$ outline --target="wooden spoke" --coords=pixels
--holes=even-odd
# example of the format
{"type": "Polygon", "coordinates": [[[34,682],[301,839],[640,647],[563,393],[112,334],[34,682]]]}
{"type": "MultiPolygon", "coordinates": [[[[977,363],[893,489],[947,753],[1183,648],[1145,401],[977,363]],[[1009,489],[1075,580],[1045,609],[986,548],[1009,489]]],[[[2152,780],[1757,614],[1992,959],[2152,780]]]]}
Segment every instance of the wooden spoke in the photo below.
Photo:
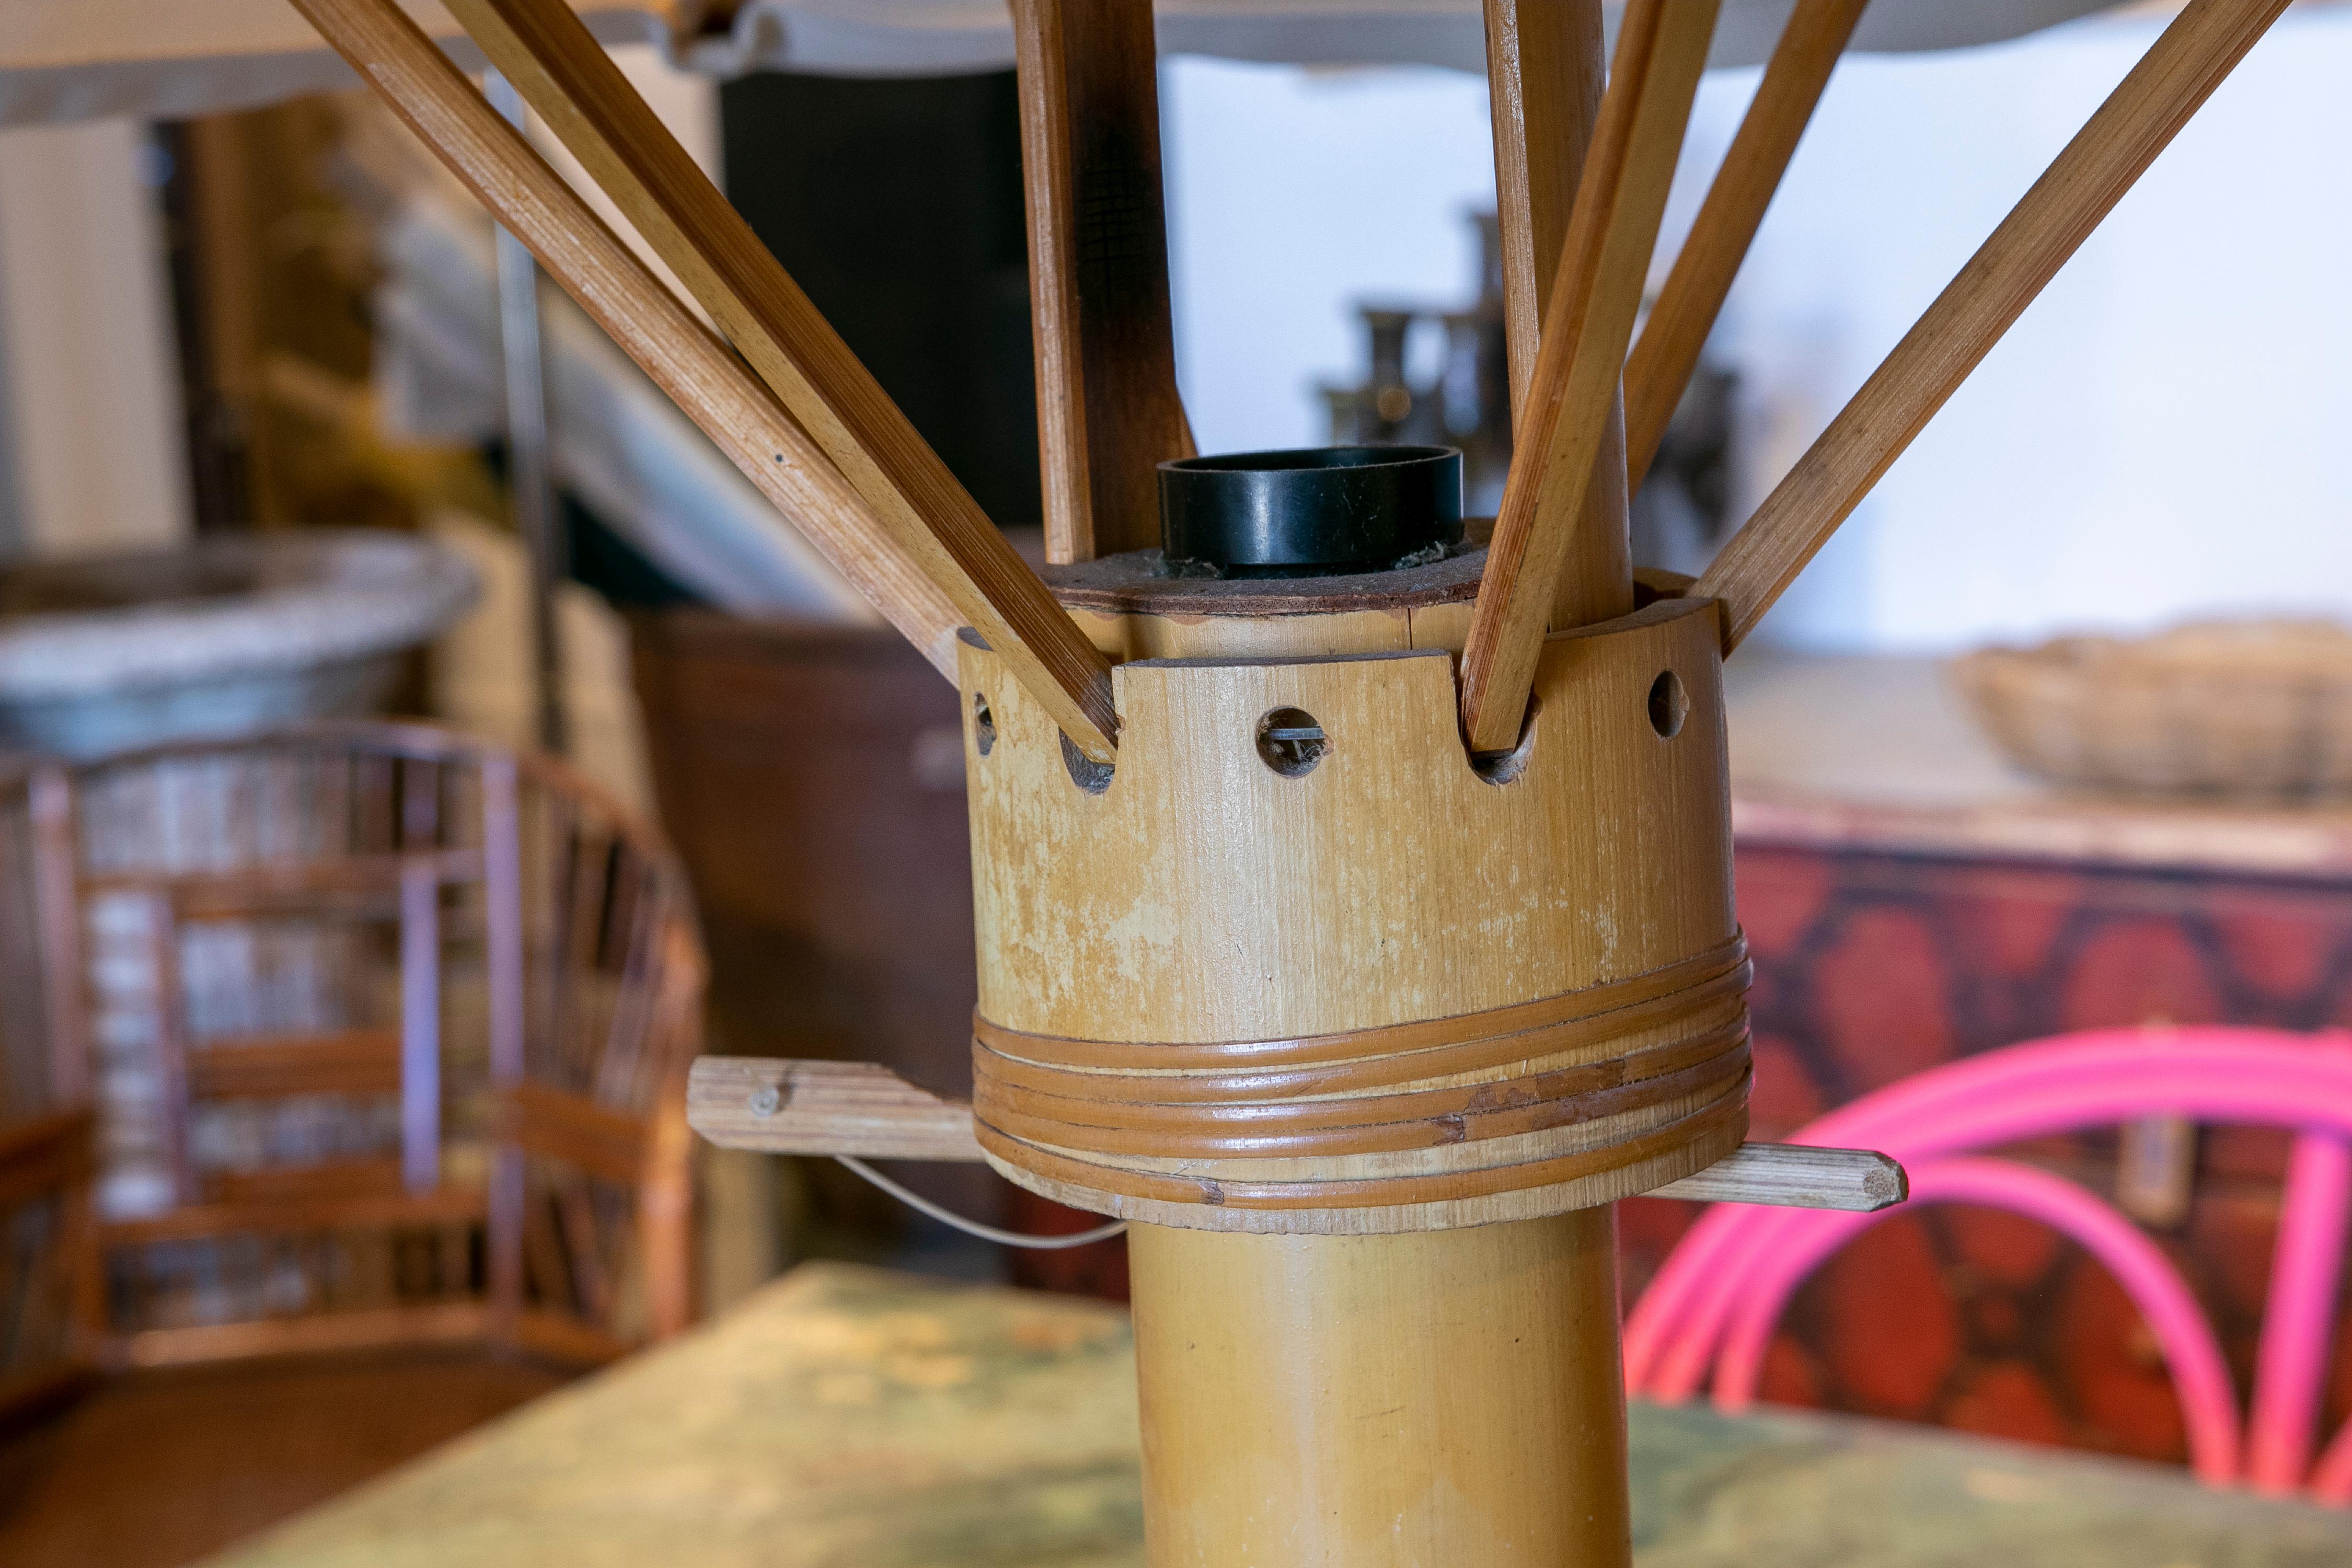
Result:
{"type": "Polygon", "coordinates": [[[1013,0],[1048,558],[1065,563],[1160,543],[1156,464],[1195,450],[1175,382],[1157,91],[1155,36],[1150,0],[1013,0]]]}
{"type": "Polygon", "coordinates": [[[1462,664],[1462,722],[1473,752],[1506,752],[1517,742],[1538,653],[1586,512],[1581,506],[1619,391],[1621,371],[1676,158],[1711,37],[1719,0],[1633,0],[1627,9],[1591,151],[1585,162],[1543,325],[1537,363],[1462,664]]]}
{"type": "Polygon", "coordinates": [[[1726,651],[1737,647],[1814,554],[2227,74],[2284,10],[2288,0],[2192,0],[1701,576],[1694,593],[1723,601],[1726,651]]]}
{"type": "Polygon", "coordinates": [[[1496,158],[1508,364],[1514,416],[1519,416],[1536,369],[1542,321],[1552,290],[1584,160],[1592,138],[1603,92],[1604,58],[1601,0],[1486,0],[1485,16],[1496,158]]]}
{"type": "Polygon", "coordinates": [[[1648,469],[1742,261],[1867,0],[1798,0],[1747,113],[1626,365],[1624,378],[1629,482],[1637,489],[1648,469]]]}
{"type": "MultiPolygon", "coordinates": [[[[718,1147],[763,1152],[976,1163],[983,1158],[968,1102],[939,1097],[877,1064],[705,1056],[693,1063],[688,1093],[688,1123],[718,1147]]],[[[1875,1152],[1751,1142],[1691,1176],[1652,1190],[1650,1196],[1866,1212],[1902,1202],[1908,1189],[1901,1164],[1875,1152]]]]}
{"type": "MultiPolygon", "coordinates": [[[[1603,42],[1600,0],[1486,0],[1486,26],[1497,178],[1497,211],[1503,265],[1507,342],[1515,426],[1526,428],[1526,396],[1535,376],[1543,316],[1551,296],[1581,169],[1602,98],[1603,42]]],[[[1633,607],[1622,420],[1612,405],[1571,543],[1572,555],[1560,573],[1549,624],[1559,628],[1614,618],[1633,607]]]]}
{"type": "Polygon", "coordinates": [[[1017,674],[1084,752],[1109,761],[1116,725],[1107,664],[649,110],[567,7],[514,0],[461,0],[461,13],[488,54],[555,128],[752,363],[756,379],[680,306],[389,0],[295,0],[298,6],[625,349],[934,664],[951,671],[953,631],[967,623],[1012,658],[1017,674]]]}

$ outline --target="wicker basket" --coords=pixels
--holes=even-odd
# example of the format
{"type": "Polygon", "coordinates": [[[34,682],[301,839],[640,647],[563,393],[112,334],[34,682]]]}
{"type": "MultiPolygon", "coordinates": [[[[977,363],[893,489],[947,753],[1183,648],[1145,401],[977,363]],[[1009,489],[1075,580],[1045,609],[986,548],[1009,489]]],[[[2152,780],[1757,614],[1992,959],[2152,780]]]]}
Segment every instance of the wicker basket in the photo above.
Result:
{"type": "Polygon", "coordinates": [[[2127,792],[2269,799],[2352,790],[2352,628],[2326,621],[2259,620],[2193,624],[2143,639],[2066,637],[2028,649],[1984,649],[1956,661],[1952,672],[1990,737],[2015,765],[2056,783],[2127,792]]]}

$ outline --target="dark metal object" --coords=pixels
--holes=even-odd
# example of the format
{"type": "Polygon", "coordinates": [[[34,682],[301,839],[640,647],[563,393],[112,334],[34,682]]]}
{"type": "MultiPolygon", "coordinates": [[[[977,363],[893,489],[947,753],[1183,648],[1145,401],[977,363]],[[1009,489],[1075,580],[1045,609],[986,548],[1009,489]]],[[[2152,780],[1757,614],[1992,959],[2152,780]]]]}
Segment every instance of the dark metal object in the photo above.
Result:
{"type": "Polygon", "coordinates": [[[1452,546],[1462,539],[1462,454],[1446,447],[1337,447],[1234,454],[1167,461],[1159,466],[1163,550],[1170,560],[1204,562],[1236,578],[1315,576],[1385,570],[1433,546],[1452,546]]]}

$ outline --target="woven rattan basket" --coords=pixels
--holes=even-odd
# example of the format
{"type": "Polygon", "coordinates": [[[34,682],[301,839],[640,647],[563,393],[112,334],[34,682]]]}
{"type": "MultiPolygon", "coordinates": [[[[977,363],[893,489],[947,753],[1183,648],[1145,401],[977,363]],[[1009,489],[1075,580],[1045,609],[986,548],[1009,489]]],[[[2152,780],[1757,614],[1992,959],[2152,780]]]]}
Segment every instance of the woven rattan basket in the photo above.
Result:
{"type": "Polygon", "coordinates": [[[1952,673],[1991,738],[2011,761],[2030,773],[2066,784],[2146,794],[2203,795],[2263,799],[2352,791],[2352,628],[2326,621],[2254,620],[2192,624],[2146,638],[2065,637],[2029,648],[1988,648],[1956,660],[1952,673]]]}

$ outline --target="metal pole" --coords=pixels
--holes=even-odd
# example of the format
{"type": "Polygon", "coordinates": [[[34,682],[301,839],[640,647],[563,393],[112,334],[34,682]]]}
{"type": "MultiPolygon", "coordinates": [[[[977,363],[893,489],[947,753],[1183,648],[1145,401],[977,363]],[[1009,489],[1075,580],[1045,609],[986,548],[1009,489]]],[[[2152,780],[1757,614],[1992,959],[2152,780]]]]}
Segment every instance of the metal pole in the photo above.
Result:
{"type": "MultiPolygon", "coordinates": [[[[568,728],[563,699],[562,660],[553,594],[569,569],[553,488],[541,340],[538,265],[521,241],[501,226],[496,234],[499,311],[507,422],[509,474],[515,520],[529,562],[532,692],[537,742],[542,750],[560,754],[568,750],[568,728]]],[[[527,130],[525,104],[500,72],[486,73],[485,90],[493,107],[520,130],[527,130]]]]}

